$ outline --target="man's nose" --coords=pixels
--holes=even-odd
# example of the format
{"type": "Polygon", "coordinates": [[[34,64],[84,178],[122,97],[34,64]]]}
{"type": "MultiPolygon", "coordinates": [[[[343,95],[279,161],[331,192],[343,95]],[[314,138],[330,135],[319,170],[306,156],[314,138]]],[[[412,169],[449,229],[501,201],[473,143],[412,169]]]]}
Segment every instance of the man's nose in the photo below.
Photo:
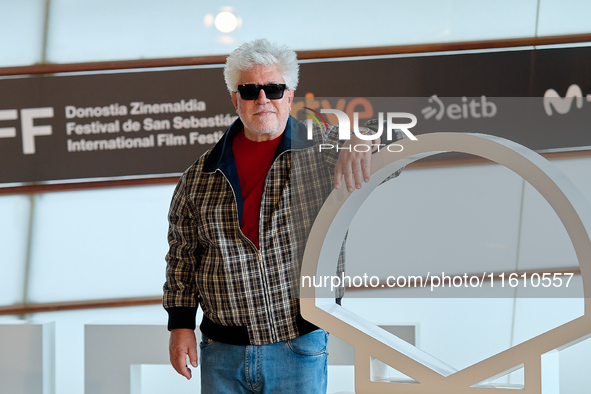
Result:
{"type": "Polygon", "coordinates": [[[257,103],[265,103],[269,101],[265,94],[264,89],[260,89],[259,94],[256,100],[257,103]]]}

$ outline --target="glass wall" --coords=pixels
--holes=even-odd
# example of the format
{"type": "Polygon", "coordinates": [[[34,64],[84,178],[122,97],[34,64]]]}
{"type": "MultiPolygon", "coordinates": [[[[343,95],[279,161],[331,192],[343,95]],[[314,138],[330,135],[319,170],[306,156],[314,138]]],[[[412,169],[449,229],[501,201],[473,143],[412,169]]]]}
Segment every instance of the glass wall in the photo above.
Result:
{"type": "Polygon", "coordinates": [[[137,297],[160,295],[162,289],[164,268],[162,263],[167,250],[167,211],[174,185],[53,193],[37,195],[35,199],[35,215],[33,223],[28,300],[33,303],[38,303],[137,297]]]}
{"type": "Polygon", "coordinates": [[[31,199],[27,196],[5,196],[0,198],[0,239],[2,240],[0,250],[0,285],[0,305],[12,305],[21,303],[24,293],[24,285],[26,278],[26,267],[28,244],[28,238],[30,222],[30,213],[31,199]]]}
{"type": "Polygon", "coordinates": [[[0,67],[30,65],[44,62],[43,54],[44,50],[46,3],[44,0],[28,0],[22,1],[0,0],[0,67]]]}
{"type": "Polygon", "coordinates": [[[262,37],[273,39],[280,36],[282,42],[296,50],[373,47],[415,44],[457,42],[574,34],[591,32],[587,16],[591,11],[591,4],[583,0],[500,0],[495,2],[460,0],[436,1],[432,0],[402,1],[371,0],[363,2],[363,7],[353,0],[315,2],[308,0],[291,3],[266,0],[231,3],[218,1],[180,0],[165,2],[158,0],[86,0],[28,0],[22,1],[0,0],[0,67],[27,65],[39,63],[66,63],[187,57],[227,54],[240,43],[262,37]]]}

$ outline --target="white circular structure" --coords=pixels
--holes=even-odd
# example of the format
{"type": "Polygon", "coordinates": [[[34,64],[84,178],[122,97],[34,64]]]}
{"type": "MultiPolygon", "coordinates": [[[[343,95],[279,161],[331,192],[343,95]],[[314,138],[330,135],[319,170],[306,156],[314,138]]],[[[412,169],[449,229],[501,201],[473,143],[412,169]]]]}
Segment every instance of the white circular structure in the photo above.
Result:
{"type": "Polygon", "coordinates": [[[301,288],[301,307],[303,316],[311,322],[331,332],[355,347],[355,369],[356,391],[360,393],[388,393],[392,392],[454,394],[481,392],[482,387],[474,387],[479,383],[520,367],[526,367],[524,394],[555,392],[544,381],[543,373],[545,354],[570,345],[591,336],[591,262],[591,208],[584,197],[566,176],[547,160],[531,150],[511,141],[490,135],[446,132],[419,135],[417,141],[405,140],[396,142],[404,147],[402,152],[393,153],[383,150],[372,157],[372,180],[361,189],[350,193],[343,189],[333,191],[321,209],[311,230],[302,262],[301,276],[325,276],[335,272],[335,266],[344,237],[355,214],[372,191],[391,174],[417,160],[442,152],[461,152],[488,159],[513,171],[530,183],[550,204],[567,230],[579,262],[585,294],[585,312],[583,316],[569,322],[469,367],[459,371],[390,334],[335,303],[333,294],[321,288],[301,288]],[[369,361],[372,357],[377,358],[413,379],[417,384],[401,384],[372,382],[370,378],[369,361]]]}

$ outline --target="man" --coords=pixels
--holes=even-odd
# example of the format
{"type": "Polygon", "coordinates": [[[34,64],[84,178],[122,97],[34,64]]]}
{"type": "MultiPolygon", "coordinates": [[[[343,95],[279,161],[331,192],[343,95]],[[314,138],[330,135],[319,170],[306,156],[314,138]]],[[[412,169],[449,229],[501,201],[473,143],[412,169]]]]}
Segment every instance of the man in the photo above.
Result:
{"type": "MultiPolygon", "coordinates": [[[[187,355],[193,367],[197,367],[196,339],[194,334],[197,306],[201,305],[204,315],[200,328],[203,335],[201,345],[201,365],[202,393],[322,393],[326,391],[326,355],[327,333],[301,318],[297,296],[299,268],[298,260],[303,252],[306,234],[323,202],[333,188],[340,188],[343,181],[350,192],[370,179],[370,153],[361,153],[354,150],[319,152],[316,144],[326,141],[338,144],[338,134],[332,127],[328,130],[315,129],[313,142],[308,140],[306,126],[289,115],[298,79],[299,66],[294,52],[263,40],[255,40],[236,49],[227,59],[224,76],[239,118],[216,144],[183,174],[174,193],[169,214],[169,251],[167,255],[167,278],[164,288],[164,306],[169,315],[171,363],[177,372],[189,379],[192,375],[186,364],[187,355]]],[[[349,144],[368,143],[353,136],[349,144]]]]}

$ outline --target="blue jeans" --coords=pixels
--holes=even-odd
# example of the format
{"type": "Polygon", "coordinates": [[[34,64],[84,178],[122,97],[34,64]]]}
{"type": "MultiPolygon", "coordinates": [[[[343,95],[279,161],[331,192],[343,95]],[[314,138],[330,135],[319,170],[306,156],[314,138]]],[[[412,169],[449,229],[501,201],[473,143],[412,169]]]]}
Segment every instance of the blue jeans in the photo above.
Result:
{"type": "Polygon", "coordinates": [[[291,340],[258,346],[251,345],[243,346],[226,344],[214,341],[204,336],[200,345],[201,351],[201,393],[206,394],[214,393],[219,394],[254,393],[325,394],[327,387],[327,351],[328,333],[320,329],[291,340]]]}

